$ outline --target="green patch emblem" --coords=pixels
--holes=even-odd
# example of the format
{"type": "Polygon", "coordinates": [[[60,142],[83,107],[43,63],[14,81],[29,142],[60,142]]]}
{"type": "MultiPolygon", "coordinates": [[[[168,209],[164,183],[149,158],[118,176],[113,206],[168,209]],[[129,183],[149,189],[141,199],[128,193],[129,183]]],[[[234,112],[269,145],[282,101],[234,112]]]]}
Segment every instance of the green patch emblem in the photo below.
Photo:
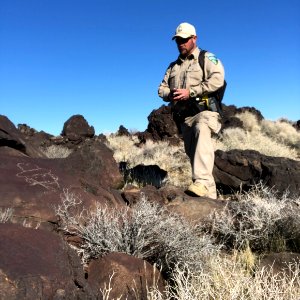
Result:
{"type": "Polygon", "coordinates": [[[208,59],[216,65],[218,64],[218,58],[217,60],[216,56],[212,55],[210,55],[209,54],[208,59]]]}

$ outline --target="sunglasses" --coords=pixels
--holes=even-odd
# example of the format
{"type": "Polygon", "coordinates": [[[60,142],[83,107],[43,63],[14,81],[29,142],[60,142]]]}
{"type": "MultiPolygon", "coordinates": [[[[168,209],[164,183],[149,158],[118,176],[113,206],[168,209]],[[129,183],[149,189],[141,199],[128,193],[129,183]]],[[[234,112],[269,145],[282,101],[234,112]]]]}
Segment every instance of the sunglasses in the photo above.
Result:
{"type": "Polygon", "coordinates": [[[178,44],[183,44],[188,42],[193,36],[187,38],[177,37],[176,36],[175,42],[178,44]]]}

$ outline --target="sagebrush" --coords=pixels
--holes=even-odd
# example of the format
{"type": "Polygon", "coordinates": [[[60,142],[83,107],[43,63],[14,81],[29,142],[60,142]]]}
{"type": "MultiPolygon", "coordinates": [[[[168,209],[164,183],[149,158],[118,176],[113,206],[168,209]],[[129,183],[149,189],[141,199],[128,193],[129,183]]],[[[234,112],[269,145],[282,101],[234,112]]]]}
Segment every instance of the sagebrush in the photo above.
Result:
{"type": "MultiPolygon", "coordinates": [[[[258,268],[253,272],[246,271],[238,255],[228,256],[224,256],[219,253],[213,256],[207,257],[207,267],[197,271],[192,270],[187,266],[174,266],[172,273],[172,283],[167,284],[165,291],[160,291],[156,286],[149,286],[147,290],[147,300],[238,300],[299,300],[300,294],[300,267],[299,262],[293,262],[286,265],[286,272],[275,273],[273,268],[258,268]]],[[[110,292],[112,289],[108,278],[108,284],[106,288],[100,291],[105,299],[109,299],[110,292]]]]}
{"type": "Polygon", "coordinates": [[[56,212],[61,221],[60,226],[65,233],[81,237],[83,241],[82,248],[77,250],[82,254],[83,261],[86,262],[93,258],[100,257],[111,252],[122,252],[148,261],[157,265],[164,271],[169,272],[174,264],[187,264],[191,269],[196,270],[202,268],[204,263],[203,256],[219,250],[219,246],[215,246],[209,235],[200,235],[198,227],[192,226],[183,218],[176,214],[170,213],[162,206],[156,203],[149,202],[144,196],[132,207],[116,208],[112,208],[98,205],[95,210],[91,211],[86,210],[76,211],[78,205],[81,201],[73,194],[65,191],[62,197],[62,204],[56,208],[56,212]]]}
{"type": "Polygon", "coordinates": [[[1,209],[0,207],[0,223],[5,223],[11,220],[13,213],[13,209],[11,208],[1,209]]]}
{"type": "Polygon", "coordinates": [[[262,252],[275,251],[277,252],[289,250],[293,250],[300,251],[299,247],[300,243],[300,197],[291,197],[288,192],[279,197],[274,189],[267,187],[262,184],[256,184],[251,190],[246,193],[237,193],[235,201],[228,201],[226,207],[223,211],[215,213],[208,218],[205,224],[202,224],[203,228],[212,234],[224,245],[231,249],[236,248],[240,249],[248,245],[253,250],[262,252]]]}
{"type": "Polygon", "coordinates": [[[57,158],[65,158],[69,156],[69,155],[74,151],[62,145],[50,145],[52,146],[45,147],[41,147],[40,150],[45,154],[47,158],[52,158],[50,159],[57,158]]]}
{"type": "MultiPolygon", "coordinates": [[[[176,214],[171,214],[161,206],[155,203],[150,203],[143,195],[137,204],[131,208],[116,209],[106,206],[98,207],[93,211],[79,209],[80,200],[73,194],[65,190],[62,196],[62,203],[56,210],[61,220],[60,224],[61,228],[65,233],[81,237],[83,241],[81,248],[76,250],[82,255],[83,263],[88,262],[92,258],[99,257],[111,252],[121,252],[141,258],[159,266],[168,279],[168,284],[164,293],[152,286],[148,290],[148,300],[169,300],[174,299],[183,300],[218,299],[222,300],[243,299],[250,299],[298,300],[300,296],[300,273],[299,262],[291,263],[286,267],[287,271],[278,273],[273,272],[272,268],[260,268],[258,263],[259,257],[253,251],[260,253],[267,252],[271,250],[285,250],[285,241],[299,237],[300,203],[299,198],[291,198],[288,194],[278,197],[275,191],[260,184],[255,186],[247,193],[236,194],[236,200],[228,201],[228,205],[222,212],[213,214],[207,219],[196,226],[192,226],[176,214]]],[[[101,291],[108,300],[112,288],[109,284],[107,289],[101,291]]]]}

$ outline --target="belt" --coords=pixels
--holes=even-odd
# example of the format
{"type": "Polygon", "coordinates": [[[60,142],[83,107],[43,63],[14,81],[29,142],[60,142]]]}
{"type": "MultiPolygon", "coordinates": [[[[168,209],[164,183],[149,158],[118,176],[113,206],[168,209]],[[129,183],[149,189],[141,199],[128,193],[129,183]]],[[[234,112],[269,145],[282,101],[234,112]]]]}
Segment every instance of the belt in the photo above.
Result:
{"type": "Polygon", "coordinates": [[[198,112],[201,112],[207,110],[208,110],[209,104],[208,106],[209,102],[208,98],[207,100],[199,97],[195,97],[197,98],[190,98],[190,101],[193,102],[200,111],[198,112]]]}

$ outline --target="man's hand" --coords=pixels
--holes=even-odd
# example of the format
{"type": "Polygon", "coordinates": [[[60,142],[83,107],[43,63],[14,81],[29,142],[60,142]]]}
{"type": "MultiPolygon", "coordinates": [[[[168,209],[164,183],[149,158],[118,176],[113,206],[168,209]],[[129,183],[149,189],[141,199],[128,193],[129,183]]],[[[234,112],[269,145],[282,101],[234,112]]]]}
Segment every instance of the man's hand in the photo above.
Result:
{"type": "Polygon", "coordinates": [[[172,94],[170,98],[171,100],[176,101],[185,101],[189,99],[189,90],[187,89],[175,89],[170,93],[172,94]]]}

